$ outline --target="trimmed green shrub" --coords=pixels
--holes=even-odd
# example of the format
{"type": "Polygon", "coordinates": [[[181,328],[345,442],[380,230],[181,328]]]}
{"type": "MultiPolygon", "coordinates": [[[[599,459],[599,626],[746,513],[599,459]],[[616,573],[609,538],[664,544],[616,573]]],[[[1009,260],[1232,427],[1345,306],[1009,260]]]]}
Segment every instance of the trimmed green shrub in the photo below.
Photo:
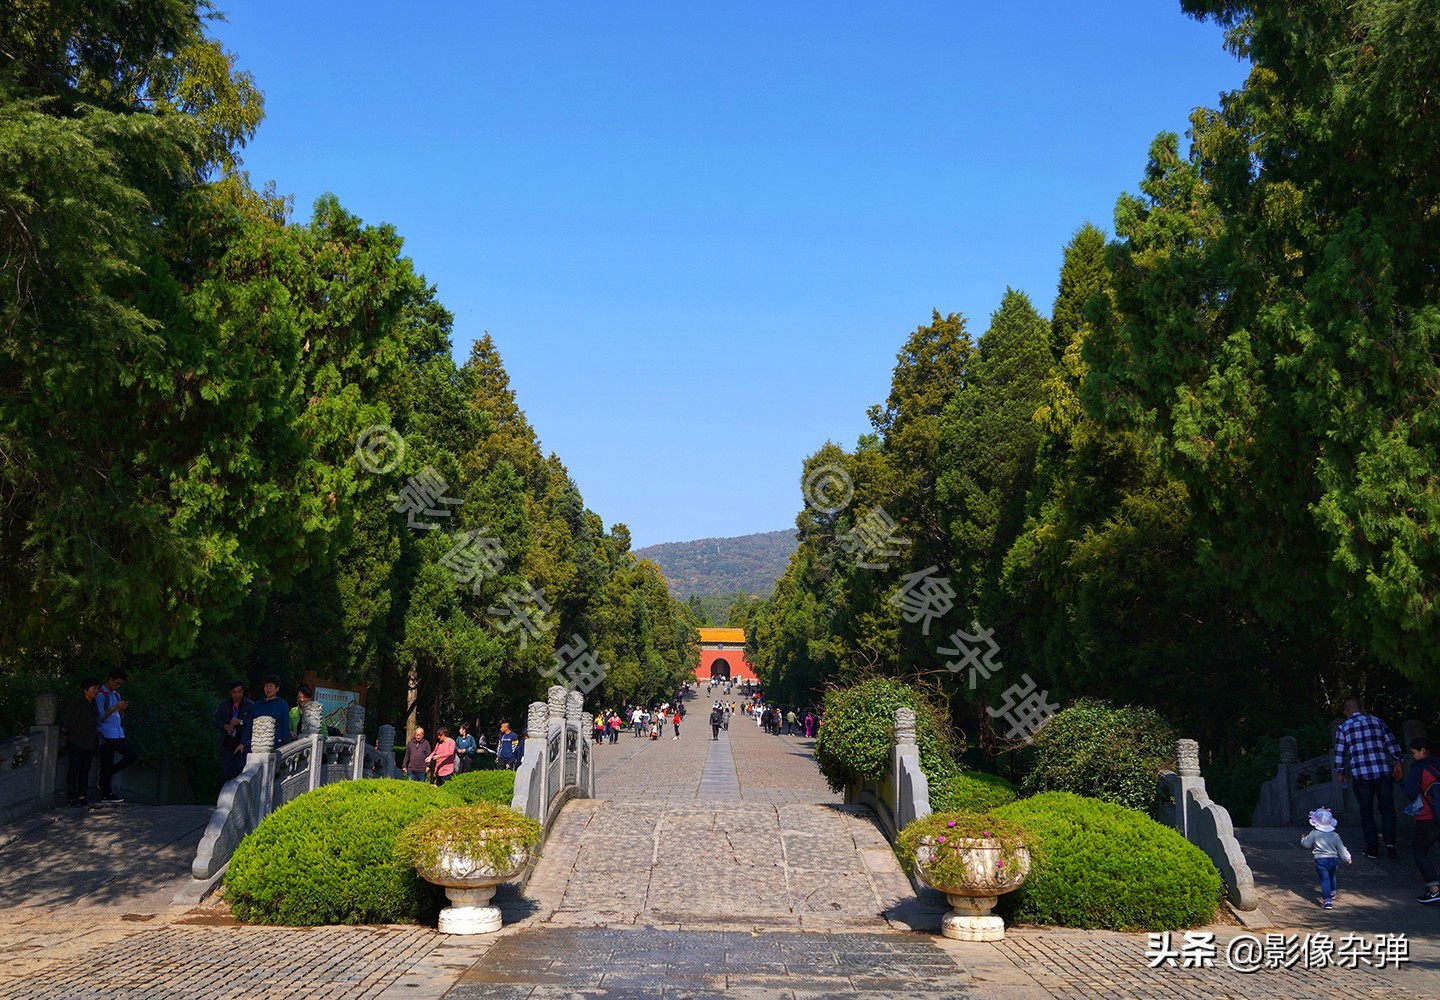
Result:
{"type": "Polygon", "coordinates": [[[1137,810],[1148,811],[1156,798],[1159,772],[1174,767],[1175,730],[1152,710],[1131,706],[1116,708],[1103,701],[1083,699],[1052,717],[1034,737],[1035,762],[1023,785],[1028,792],[1065,791],[1122,805],[1137,810]]]}
{"type": "Polygon", "coordinates": [[[984,812],[1013,801],[1017,798],[1017,788],[1001,776],[985,772],[965,771],[955,775],[942,787],[936,790],[933,786],[929,797],[935,812],[984,812]]]}
{"type": "Polygon", "coordinates": [[[1024,923],[1125,931],[1156,931],[1198,926],[1211,922],[1225,887],[1211,859],[1175,831],[1125,807],[1065,792],[1048,792],[992,810],[992,816],[1021,823],[1036,839],[1031,873],[1022,888],[1001,897],[997,908],[1007,920],[1024,923]]]}
{"type": "Polygon", "coordinates": [[[442,790],[461,803],[471,805],[485,802],[508,806],[513,800],[515,772],[507,770],[475,771],[455,776],[442,786],[442,790]]]}
{"type": "Polygon", "coordinates": [[[340,924],[416,922],[433,918],[443,903],[443,894],[395,856],[396,839],[404,828],[428,812],[456,804],[445,788],[390,778],[335,783],[305,794],[271,814],[239,846],[226,873],[225,894],[235,916],[245,922],[299,926],[340,924]]]}
{"type": "Polygon", "coordinates": [[[838,792],[860,779],[882,780],[888,771],[894,742],[894,711],[907,706],[916,712],[917,741],[921,765],[930,783],[934,809],[934,789],[944,788],[958,769],[955,759],[963,749],[963,737],[951,730],[945,710],[927,699],[918,689],[891,678],[872,678],[847,688],[831,688],[825,694],[822,726],[815,742],[814,757],[831,790],[838,792]]]}

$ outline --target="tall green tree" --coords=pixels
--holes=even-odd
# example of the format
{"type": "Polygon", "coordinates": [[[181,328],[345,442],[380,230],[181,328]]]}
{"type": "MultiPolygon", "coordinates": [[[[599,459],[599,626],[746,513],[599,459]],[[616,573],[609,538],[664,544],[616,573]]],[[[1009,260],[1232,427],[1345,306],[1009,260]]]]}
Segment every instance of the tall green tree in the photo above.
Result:
{"type": "Polygon", "coordinates": [[[1376,659],[1432,683],[1440,676],[1440,653],[1428,638],[1440,624],[1440,544],[1433,530],[1440,507],[1435,457],[1440,440],[1436,338],[1440,335],[1439,182],[1432,165],[1440,140],[1430,92],[1439,67],[1431,5],[1411,0],[1273,6],[1205,0],[1185,0],[1186,12],[1226,25],[1230,49],[1255,64],[1245,87],[1192,118],[1194,148],[1183,158],[1172,135],[1156,140],[1140,195],[1120,200],[1113,267],[1119,320],[1103,334],[1107,365],[1097,368],[1096,390],[1129,410],[1134,426],[1156,433],[1166,462],[1189,488],[1206,561],[1244,588],[1267,622],[1315,632],[1329,619],[1376,659]]]}

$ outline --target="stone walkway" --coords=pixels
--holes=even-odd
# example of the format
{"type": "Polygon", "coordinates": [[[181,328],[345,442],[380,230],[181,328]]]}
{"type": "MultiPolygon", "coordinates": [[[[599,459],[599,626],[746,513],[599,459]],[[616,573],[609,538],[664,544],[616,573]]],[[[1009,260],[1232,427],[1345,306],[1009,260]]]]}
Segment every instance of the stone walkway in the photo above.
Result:
{"type": "Polygon", "coordinates": [[[621,739],[596,750],[599,799],[568,803],[524,897],[506,892],[507,926],[495,936],[451,938],[424,927],[265,928],[237,926],[221,904],[176,903],[208,810],[126,806],[86,815],[64,809],[0,828],[0,998],[354,997],[468,1000],[472,998],[644,997],[818,998],[869,994],[912,998],[967,997],[1407,997],[1440,995],[1440,909],[1414,904],[1415,878],[1410,860],[1363,859],[1342,870],[1340,907],[1328,912],[1313,906],[1309,854],[1290,845],[1302,831],[1241,831],[1270,924],[1250,931],[1233,923],[1205,929],[1214,953],[1176,933],[1171,944],[1209,967],[1152,967],[1148,935],[1015,927],[996,945],[961,944],[924,932],[940,914],[932,900],[917,900],[872,823],[823,787],[804,738],[767,736],[741,717],[721,742],[711,743],[699,706],[677,740],[621,739]],[[1399,969],[1356,960],[1354,968],[1304,968],[1295,948],[1306,933],[1323,933],[1352,954],[1379,934],[1405,933],[1410,940],[1410,962],[1399,969]],[[1260,948],[1260,959],[1293,966],[1241,972],[1226,964],[1227,947],[1235,940],[1260,948]]]}

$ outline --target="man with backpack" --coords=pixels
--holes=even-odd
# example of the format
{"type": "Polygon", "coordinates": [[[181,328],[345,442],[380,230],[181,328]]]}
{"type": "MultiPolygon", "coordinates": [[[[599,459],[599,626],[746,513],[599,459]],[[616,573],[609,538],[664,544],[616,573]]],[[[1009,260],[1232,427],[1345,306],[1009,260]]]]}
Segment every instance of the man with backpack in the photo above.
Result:
{"type": "Polygon", "coordinates": [[[717,701],[713,706],[709,721],[712,728],[712,741],[718,740],[718,735],[723,721],[723,714],[717,701]]]}
{"type": "Polygon", "coordinates": [[[1404,791],[1407,800],[1413,803],[1418,799],[1421,808],[1414,813],[1415,819],[1413,850],[1414,861],[1427,885],[1425,893],[1418,897],[1418,901],[1425,904],[1440,903],[1440,875],[1429,855],[1430,849],[1440,837],[1440,828],[1437,824],[1437,808],[1440,804],[1440,765],[1430,759],[1430,744],[1426,738],[1416,738],[1410,742],[1410,750],[1414,764],[1406,777],[1404,791]]]}

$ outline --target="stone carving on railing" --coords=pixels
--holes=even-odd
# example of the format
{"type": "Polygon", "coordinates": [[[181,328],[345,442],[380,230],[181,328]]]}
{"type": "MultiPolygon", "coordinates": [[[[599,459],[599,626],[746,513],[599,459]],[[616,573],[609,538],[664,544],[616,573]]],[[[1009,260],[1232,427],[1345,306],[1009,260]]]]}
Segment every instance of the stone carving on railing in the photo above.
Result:
{"type": "Polygon", "coordinates": [[[527,719],[528,738],[523,762],[517,772],[512,807],[548,826],[567,798],[593,795],[593,762],[588,741],[584,738],[586,713],[582,693],[556,685],[548,688],[546,701],[531,703],[527,719]]]}
{"type": "Polygon", "coordinates": [[[323,706],[319,701],[312,700],[304,705],[300,711],[299,731],[296,736],[319,734],[325,731],[323,706]]]}
{"type": "Polygon", "coordinates": [[[1252,872],[1234,835],[1233,825],[1229,812],[1209,797],[1199,766],[1199,746],[1196,740],[1182,739],[1176,745],[1177,772],[1164,772],[1159,779],[1169,793],[1172,803],[1158,808],[1152,815],[1158,821],[1170,825],[1209,856],[1222,876],[1232,903],[1240,910],[1254,910],[1258,904],[1252,872]]]}
{"type": "Polygon", "coordinates": [[[928,779],[920,765],[916,734],[916,716],[911,708],[896,709],[894,720],[894,740],[888,773],[882,781],[864,781],[851,786],[845,790],[845,803],[865,805],[874,812],[883,832],[893,842],[900,829],[914,820],[930,814],[928,779]]]}

